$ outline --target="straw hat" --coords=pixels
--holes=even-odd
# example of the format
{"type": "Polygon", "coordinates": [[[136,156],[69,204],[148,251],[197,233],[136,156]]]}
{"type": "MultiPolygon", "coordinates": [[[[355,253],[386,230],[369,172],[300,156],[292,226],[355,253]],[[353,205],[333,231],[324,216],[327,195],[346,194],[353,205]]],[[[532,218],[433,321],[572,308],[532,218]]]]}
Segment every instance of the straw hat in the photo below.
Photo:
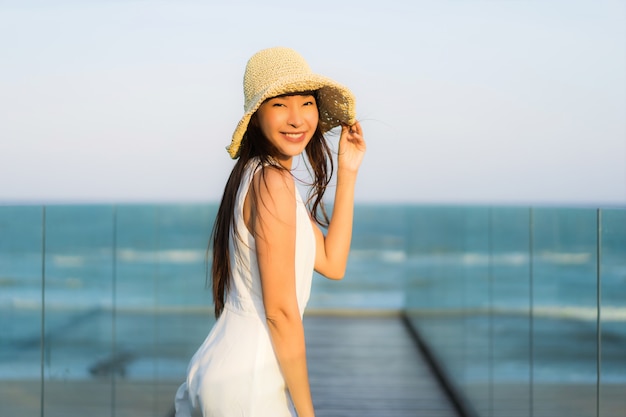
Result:
{"type": "Polygon", "coordinates": [[[226,148],[230,155],[234,159],[238,158],[240,146],[251,117],[264,101],[270,98],[289,93],[308,91],[318,91],[319,126],[324,133],[342,124],[351,125],[355,123],[355,100],[353,94],[345,87],[324,76],[314,74],[302,56],[292,49],[281,47],[277,47],[259,51],[251,57],[247,64],[243,82],[245,102],[244,107],[244,115],[239,122],[233,135],[231,144],[226,148]]]}

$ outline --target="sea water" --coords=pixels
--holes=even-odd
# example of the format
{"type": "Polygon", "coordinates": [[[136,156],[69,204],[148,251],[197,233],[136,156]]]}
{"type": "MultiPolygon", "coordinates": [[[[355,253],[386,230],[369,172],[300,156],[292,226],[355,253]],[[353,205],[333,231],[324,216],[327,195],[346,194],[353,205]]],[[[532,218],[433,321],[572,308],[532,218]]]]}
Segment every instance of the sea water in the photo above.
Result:
{"type": "MultiPolygon", "coordinates": [[[[595,338],[600,299],[606,353],[603,358],[606,378],[622,383],[626,381],[626,230],[624,210],[607,211],[608,221],[598,223],[598,211],[513,208],[394,206],[356,206],[352,249],[344,281],[334,282],[315,275],[308,311],[395,311],[406,309],[415,312],[426,336],[445,353],[441,335],[452,330],[453,339],[465,339],[465,360],[486,346],[484,341],[499,334],[498,365],[504,379],[525,378],[528,372],[515,348],[528,345],[529,316],[532,308],[537,363],[546,362],[545,373],[537,372],[534,378],[575,380],[595,378],[595,338]],[[561,349],[553,339],[540,336],[565,331],[561,349]],[[441,317],[463,317],[463,321],[443,321],[441,317]],[[572,357],[559,361],[560,352],[570,352],[572,357]],[[575,358],[585,356],[584,364],[575,358]]],[[[0,207],[0,380],[40,378],[42,367],[48,378],[93,378],[95,366],[113,350],[134,355],[127,371],[139,379],[154,374],[155,365],[160,376],[179,378],[198,343],[196,335],[206,334],[212,322],[212,300],[206,284],[210,255],[207,246],[217,208],[215,204],[163,205],[0,207]]],[[[470,366],[466,373],[471,379],[473,372],[470,366]]]]}

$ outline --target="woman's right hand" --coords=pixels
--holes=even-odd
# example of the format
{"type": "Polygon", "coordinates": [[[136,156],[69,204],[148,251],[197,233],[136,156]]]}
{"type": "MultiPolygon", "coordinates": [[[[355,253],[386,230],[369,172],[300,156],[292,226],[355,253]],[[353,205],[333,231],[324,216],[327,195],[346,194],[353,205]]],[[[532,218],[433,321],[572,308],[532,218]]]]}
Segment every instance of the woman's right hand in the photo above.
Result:
{"type": "Polygon", "coordinates": [[[338,170],[344,170],[352,172],[357,172],[363,159],[366,149],[366,145],[360,123],[358,121],[351,126],[343,125],[339,142],[338,163],[338,170]]]}

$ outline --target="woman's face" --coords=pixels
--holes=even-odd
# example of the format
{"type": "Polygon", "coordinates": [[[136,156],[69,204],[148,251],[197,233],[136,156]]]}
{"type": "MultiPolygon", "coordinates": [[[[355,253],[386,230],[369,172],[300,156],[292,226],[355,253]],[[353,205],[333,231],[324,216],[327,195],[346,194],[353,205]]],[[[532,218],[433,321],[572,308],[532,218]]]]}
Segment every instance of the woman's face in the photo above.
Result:
{"type": "Polygon", "coordinates": [[[314,134],[318,125],[319,115],[314,95],[307,94],[305,95],[288,95],[275,97],[267,100],[257,109],[257,121],[262,133],[278,152],[275,156],[285,168],[290,169],[293,157],[302,153],[314,134]]]}

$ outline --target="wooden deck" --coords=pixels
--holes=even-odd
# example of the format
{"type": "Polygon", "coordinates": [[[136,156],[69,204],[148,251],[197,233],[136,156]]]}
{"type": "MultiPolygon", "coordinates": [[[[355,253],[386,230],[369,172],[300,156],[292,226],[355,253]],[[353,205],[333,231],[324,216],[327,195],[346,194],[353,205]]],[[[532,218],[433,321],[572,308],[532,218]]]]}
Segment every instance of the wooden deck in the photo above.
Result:
{"type": "Polygon", "coordinates": [[[317,417],[416,417],[420,416],[439,417],[459,417],[452,404],[434,376],[412,337],[398,316],[362,316],[310,315],[304,318],[307,341],[307,351],[312,393],[317,417]]]}

